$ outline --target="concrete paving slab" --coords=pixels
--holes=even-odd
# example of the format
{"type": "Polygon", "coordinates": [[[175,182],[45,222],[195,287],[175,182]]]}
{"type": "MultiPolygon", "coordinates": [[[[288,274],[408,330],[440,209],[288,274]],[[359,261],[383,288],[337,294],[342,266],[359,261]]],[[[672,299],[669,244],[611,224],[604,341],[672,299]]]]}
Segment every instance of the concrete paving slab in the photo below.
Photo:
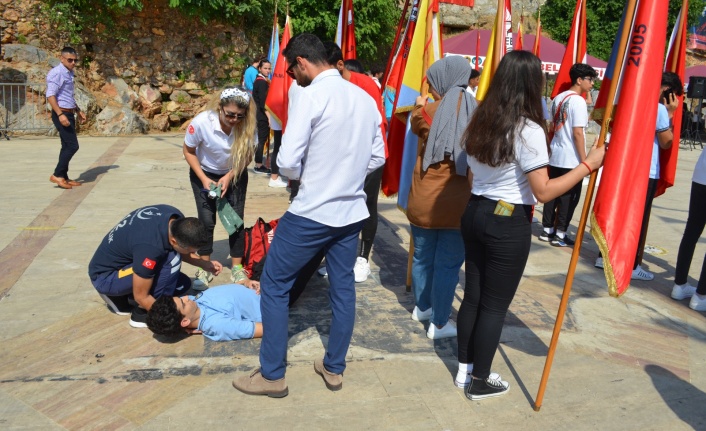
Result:
{"type": "MultiPolygon", "coordinates": [[[[216,344],[197,335],[170,342],[129,327],[126,318],[109,313],[87,279],[87,265],[101,238],[125,213],[145,204],[170,203],[189,215],[196,213],[181,149],[182,135],[154,135],[112,138],[80,137],[81,149],[72,162],[71,176],[87,181],[83,187],[64,191],[47,182],[58,153],[58,138],[17,138],[0,144],[0,180],[3,184],[0,233],[0,325],[0,429],[166,429],[196,427],[214,429],[340,429],[429,430],[494,429],[657,430],[706,429],[702,407],[706,401],[706,315],[670,298],[677,251],[687,215],[691,173],[700,151],[680,150],[677,184],[654,202],[644,266],[656,275],[654,282],[636,282],[620,300],[608,296],[602,272],[593,266],[598,246],[586,235],[553,367],[541,412],[532,410],[544,364],[571,252],[535,240],[522,283],[508,314],[493,368],[512,384],[507,397],[471,403],[453,384],[456,362],[456,339],[427,340],[426,325],[409,319],[415,300],[405,288],[409,227],[393,198],[380,198],[380,223],[371,261],[372,277],[357,286],[356,323],[342,392],[330,393],[313,370],[313,361],[322,356],[329,336],[328,279],[315,276],[290,314],[287,380],[291,395],[279,400],[246,396],[232,389],[231,379],[258,366],[259,339],[216,344]]],[[[267,187],[267,177],[250,174],[245,219],[249,227],[259,216],[267,220],[280,217],[287,207],[287,191],[267,187]]],[[[216,228],[215,258],[225,262],[228,251],[226,231],[216,228]]],[[[691,273],[698,275],[706,247],[703,239],[697,246],[691,273]]],[[[463,293],[463,271],[451,314],[455,319],[463,293]]],[[[196,268],[184,264],[184,271],[192,276],[196,268]]],[[[228,275],[223,273],[215,283],[227,283],[228,275]]],[[[569,234],[574,236],[579,213],[569,234]]]]}

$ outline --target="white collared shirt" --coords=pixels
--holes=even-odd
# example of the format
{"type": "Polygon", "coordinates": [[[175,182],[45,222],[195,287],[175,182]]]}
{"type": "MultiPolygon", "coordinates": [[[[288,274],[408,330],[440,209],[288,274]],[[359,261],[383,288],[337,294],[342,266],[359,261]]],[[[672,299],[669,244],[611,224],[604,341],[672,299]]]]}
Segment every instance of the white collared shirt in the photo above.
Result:
{"type": "Polygon", "coordinates": [[[185,136],[185,144],[189,147],[196,149],[196,155],[203,170],[215,174],[222,175],[228,172],[232,168],[231,151],[235,136],[235,127],[233,127],[230,134],[226,136],[221,127],[218,113],[210,110],[201,113],[194,117],[187,129],[185,136]]]}
{"type": "Polygon", "coordinates": [[[289,208],[289,212],[328,226],[341,227],[366,219],[369,215],[365,204],[366,196],[363,189],[365,175],[384,165],[385,160],[384,146],[380,129],[381,117],[374,100],[362,89],[342,78],[335,68],[320,73],[309,86],[300,89],[289,109],[287,126],[277,160],[281,174],[291,179],[300,179],[301,183],[298,194],[289,208]]]}

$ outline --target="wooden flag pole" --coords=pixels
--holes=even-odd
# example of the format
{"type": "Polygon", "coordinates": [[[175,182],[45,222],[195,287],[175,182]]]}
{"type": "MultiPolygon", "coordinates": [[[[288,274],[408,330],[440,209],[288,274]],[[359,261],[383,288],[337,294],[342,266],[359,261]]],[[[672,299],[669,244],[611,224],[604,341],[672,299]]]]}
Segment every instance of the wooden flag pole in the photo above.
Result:
{"type": "MultiPolygon", "coordinates": [[[[686,48],[681,46],[681,42],[684,29],[684,24],[680,23],[675,39],[675,48],[674,52],[677,53],[681,50],[686,48]]],[[[688,0],[684,0],[682,6],[680,14],[680,18],[682,21],[687,19],[688,9],[688,0]]],[[[680,56],[675,54],[672,59],[672,63],[669,68],[669,71],[676,72],[677,64],[679,57],[680,56]]]]}
{"type": "MultiPolygon", "coordinates": [[[[426,18],[425,39],[425,47],[423,62],[423,74],[422,85],[420,93],[425,98],[428,94],[428,90],[429,86],[426,77],[426,72],[431,64],[431,55],[429,51],[432,47],[433,27],[433,14],[431,10],[432,1],[429,0],[427,4],[428,9],[426,18]]],[[[410,233],[410,244],[409,248],[406,287],[407,292],[411,291],[412,279],[412,271],[414,248],[413,236],[410,233]]]]}
{"type": "Polygon", "coordinates": [[[414,249],[414,241],[412,235],[410,231],[410,240],[408,258],[408,262],[406,281],[406,291],[410,293],[412,286],[412,269],[414,249]]]}
{"type": "MultiPolygon", "coordinates": [[[[594,171],[591,175],[586,194],[576,239],[569,266],[549,348],[534,407],[534,411],[540,411],[548,379],[556,349],[574,278],[576,266],[579,258],[581,246],[592,200],[598,171],[594,171]]],[[[602,126],[598,141],[598,146],[604,146],[605,138],[612,113],[617,85],[620,79],[619,73],[621,69],[631,31],[632,19],[635,10],[636,0],[628,0],[619,46],[617,60],[614,65],[613,74],[609,89],[605,111],[602,120],[602,126]]]]}

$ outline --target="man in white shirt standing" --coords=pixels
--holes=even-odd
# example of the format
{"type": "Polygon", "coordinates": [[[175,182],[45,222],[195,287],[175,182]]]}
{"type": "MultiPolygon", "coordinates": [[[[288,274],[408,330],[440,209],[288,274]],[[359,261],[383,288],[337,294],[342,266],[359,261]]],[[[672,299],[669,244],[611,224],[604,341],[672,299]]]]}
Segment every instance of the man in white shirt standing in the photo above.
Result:
{"type": "Polygon", "coordinates": [[[270,248],[261,280],[261,308],[264,330],[260,353],[260,368],[233,381],[233,386],[245,394],[284,397],[288,392],[285,376],[288,333],[288,297],[294,281],[301,268],[318,253],[325,251],[332,316],[328,345],[325,357],[314,362],[315,372],[322,376],[327,387],[333,391],[341,389],[346,354],[352,337],[355,315],[354,267],[356,259],[358,235],[368,215],[363,188],[365,176],[385,163],[384,146],[380,129],[381,118],[374,101],[365,91],[343,79],[338,71],[328,64],[324,45],[315,35],[304,33],[291,39],[283,53],[288,63],[287,73],[293,76],[302,89],[289,110],[287,127],[277,161],[281,173],[289,178],[301,180],[299,193],[279,222],[276,234],[270,248]]]}
{"type": "MultiPolygon", "coordinates": [[[[592,67],[586,64],[578,63],[572,66],[569,73],[573,85],[568,89],[555,97],[551,108],[554,136],[551,142],[551,153],[549,161],[549,178],[557,178],[570,171],[586,159],[585,129],[588,124],[588,118],[587,105],[583,95],[591,89],[598,74],[592,67]]],[[[542,241],[546,241],[557,247],[566,247],[574,243],[566,234],[575,209],[579,202],[583,183],[579,182],[571,189],[560,197],[544,204],[542,223],[544,232],[538,238],[542,241]]]]}

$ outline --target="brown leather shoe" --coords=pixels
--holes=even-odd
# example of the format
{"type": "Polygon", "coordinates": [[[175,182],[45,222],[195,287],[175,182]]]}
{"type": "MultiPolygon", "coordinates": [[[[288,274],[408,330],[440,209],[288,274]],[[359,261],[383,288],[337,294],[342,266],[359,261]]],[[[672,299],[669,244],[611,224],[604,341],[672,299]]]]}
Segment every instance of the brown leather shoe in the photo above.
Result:
{"type": "Polygon", "coordinates": [[[49,179],[52,182],[58,185],[58,187],[65,189],[72,189],[72,186],[63,178],[57,177],[53,175],[51,175],[49,179]]]}
{"type": "Polygon", "coordinates": [[[317,359],[314,363],[314,369],[317,374],[321,375],[328,389],[332,391],[337,391],[342,389],[342,374],[335,374],[328,371],[325,367],[323,363],[323,359],[317,359]]]}
{"type": "Polygon", "coordinates": [[[266,395],[275,398],[282,398],[288,396],[288,388],[284,377],[274,381],[265,379],[262,375],[260,369],[258,368],[250,374],[239,377],[233,380],[232,384],[234,388],[248,395],[266,395]]]}
{"type": "Polygon", "coordinates": [[[83,185],[81,184],[83,183],[73,180],[69,179],[65,181],[69,184],[69,185],[74,187],[83,185]]]}

